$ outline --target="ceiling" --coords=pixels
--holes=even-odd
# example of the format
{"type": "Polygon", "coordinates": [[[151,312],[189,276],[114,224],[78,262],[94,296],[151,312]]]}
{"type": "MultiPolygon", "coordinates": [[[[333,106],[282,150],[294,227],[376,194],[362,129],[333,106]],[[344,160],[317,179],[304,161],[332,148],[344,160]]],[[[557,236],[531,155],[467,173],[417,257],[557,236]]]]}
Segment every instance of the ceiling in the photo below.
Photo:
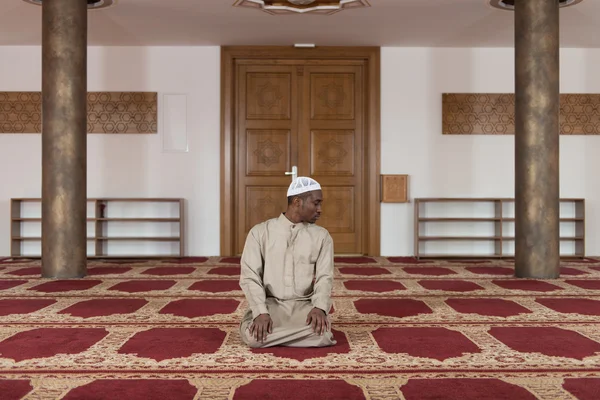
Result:
{"type": "MultiPolygon", "coordinates": [[[[371,8],[350,9],[328,16],[299,14],[274,16],[255,9],[233,7],[234,0],[117,0],[117,6],[89,12],[89,45],[124,46],[291,45],[295,43],[314,43],[318,46],[344,46],[455,47],[513,47],[513,12],[491,8],[486,0],[370,0],[371,8]]],[[[13,45],[41,45],[41,8],[18,0],[0,0],[0,46],[13,45]]],[[[600,47],[600,0],[586,0],[577,6],[561,9],[561,47],[600,47]]]]}

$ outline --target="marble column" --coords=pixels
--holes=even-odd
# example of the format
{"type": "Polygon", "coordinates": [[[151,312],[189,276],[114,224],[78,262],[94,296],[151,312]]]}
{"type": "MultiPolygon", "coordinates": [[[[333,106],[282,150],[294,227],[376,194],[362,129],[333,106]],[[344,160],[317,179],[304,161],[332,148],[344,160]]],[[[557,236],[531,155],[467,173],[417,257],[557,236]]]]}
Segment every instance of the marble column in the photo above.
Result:
{"type": "Polygon", "coordinates": [[[515,112],[515,181],[516,219],[515,272],[517,277],[538,278],[557,278],[560,272],[559,233],[559,9],[558,0],[516,0],[514,9],[515,25],[515,91],[516,97],[515,112]]]}
{"type": "Polygon", "coordinates": [[[85,276],[87,272],[86,208],[87,186],[86,177],[87,123],[87,2],[70,0],[44,0],[42,4],[42,227],[42,276],[53,278],[77,278],[85,276]]]}

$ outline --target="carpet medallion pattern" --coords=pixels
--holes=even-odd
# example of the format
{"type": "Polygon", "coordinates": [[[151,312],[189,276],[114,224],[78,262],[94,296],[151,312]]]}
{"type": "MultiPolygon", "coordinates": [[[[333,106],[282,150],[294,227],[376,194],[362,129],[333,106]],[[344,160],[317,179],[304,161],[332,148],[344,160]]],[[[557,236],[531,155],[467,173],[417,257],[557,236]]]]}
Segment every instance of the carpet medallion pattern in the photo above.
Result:
{"type": "Polygon", "coordinates": [[[336,258],[334,290],[333,331],[338,344],[330,348],[310,349],[275,348],[249,349],[239,340],[238,325],[247,305],[237,282],[239,275],[239,258],[195,258],[159,261],[133,260],[89,261],[89,276],[80,280],[56,280],[40,279],[40,261],[0,259],[0,399],[365,399],[600,399],[600,259],[564,261],[560,278],[555,280],[514,279],[511,261],[430,261],[399,257],[336,258]]]}

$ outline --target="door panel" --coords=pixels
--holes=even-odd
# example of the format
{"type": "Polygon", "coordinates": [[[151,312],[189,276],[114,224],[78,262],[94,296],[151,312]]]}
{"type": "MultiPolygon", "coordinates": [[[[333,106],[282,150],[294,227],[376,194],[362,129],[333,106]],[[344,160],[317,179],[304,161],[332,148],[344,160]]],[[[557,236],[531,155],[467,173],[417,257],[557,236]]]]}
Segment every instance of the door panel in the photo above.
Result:
{"type": "Polygon", "coordinates": [[[332,235],[335,235],[339,239],[344,238],[344,240],[335,240],[338,247],[344,243],[352,243],[353,237],[355,230],[355,217],[354,219],[355,209],[354,205],[355,191],[353,186],[328,186],[323,188],[323,195],[324,199],[323,208],[323,215],[319,221],[320,225],[326,227],[332,235]]]}
{"type": "Polygon", "coordinates": [[[304,68],[302,87],[302,101],[299,136],[299,174],[311,176],[321,184],[324,196],[323,211],[319,224],[328,229],[334,240],[335,252],[339,254],[362,254],[364,249],[364,237],[362,228],[364,219],[363,204],[363,138],[364,130],[363,123],[362,66],[348,66],[330,65],[328,66],[308,66],[304,68]]]}
{"type": "Polygon", "coordinates": [[[360,254],[379,256],[380,248],[380,51],[378,47],[319,47],[312,49],[297,49],[290,46],[224,46],[221,50],[221,225],[221,256],[241,254],[249,227],[286,208],[285,192],[290,182],[290,176],[278,175],[291,170],[292,165],[300,167],[299,174],[313,176],[323,184],[325,197],[325,214],[319,223],[327,227],[334,237],[336,254],[360,254]]]}
{"type": "Polygon", "coordinates": [[[246,134],[246,176],[275,176],[279,177],[283,176],[291,164],[291,130],[281,129],[247,129],[246,134]]]}
{"type": "Polygon", "coordinates": [[[319,120],[349,120],[353,121],[355,118],[355,91],[356,77],[354,73],[342,73],[335,70],[339,67],[309,67],[307,71],[309,75],[310,99],[310,120],[314,121],[319,120]]]}
{"type": "Polygon", "coordinates": [[[256,224],[270,218],[277,217],[287,206],[286,194],[291,178],[285,175],[297,161],[297,106],[298,92],[297,76],[294,66],[249,66],[239,65],[237,71],[237,91],[236,150],[236,234],[235,246],[238,253],[242,252],[248,231],[256,224]]]}
{"type": "Polygon", "coordinates": [[[287,185],[283,187],[246,186],[246,210],[245,231],[243,237],[244,241],[249,230],[255,225],[266,220],[277,216],[286,209],[287,205],[286,195],[287,191],[287,185]]]}
{"type": "Polygon", "coordinates": [[[292,74],[288,71],[278,68],[268,68],[274,71],[267,72],[264,70],[257,71],[254,67],[255,72],[246,70],[247,89],[245,94],[246,106],[246,119],[251,120],[291,120],[292,84],[292,74]]]}
{"type": "Polygon", "coordinates": [[[351,130],[341,130],[326,129],[322,130],[312,130],[310,141],[310,154],[315,155],[311,157],[310,173],[313,175],[328,176],[346,176],[351,177],[355,175],[355,157],[353,156],[355,152],[355,131],[351,130]]]}
{"type": "Polygon", "coordinates": [[[322,185],[324,197],[323,214],[318,224],[328,229],[334,239],[335,253],[340,254],[364,254],[365,244],[364,177],[363,143],[364,125],[363,67],[359,65],[317,65],[299,59],[296,65],[257,64],[237,66],[236,95],[236,162],[235,247],[238,254],[242,252],[248,231],[256,224],[270,218],[276,217],[287,208],[286,192],[292,178],[285,174],[297,165],[299,176],[311,176],[322,185]]]}

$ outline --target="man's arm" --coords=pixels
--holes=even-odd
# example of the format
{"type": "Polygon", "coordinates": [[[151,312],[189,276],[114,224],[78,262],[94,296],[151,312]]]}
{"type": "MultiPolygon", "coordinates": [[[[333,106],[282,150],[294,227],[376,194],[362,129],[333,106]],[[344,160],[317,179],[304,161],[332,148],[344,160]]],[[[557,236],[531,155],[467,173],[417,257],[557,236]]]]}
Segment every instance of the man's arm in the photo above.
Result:
{"type": "Polygon", "coordinates": [[[258,233],[254,228],[249,233],[247,237],[241,259],[241,271],[239,284],[245,295],[253,314],[253,319],[257,317],[261,314],[268,314],[268,310],[265,303],[266,299],[266,295],[263,283],[263,260],[259,238],[257,237],[258,233]]]}
{"type": "Polygon", "coordinates": [[[329,314],[332,305],[331,294],[333,282],[334,268],[334,250],[333,241],[330,235],[328,233],[324,240],[316,262],[316,275],[315,279],[314,292],[311,298],[312,306],[324,311],[326,315],[329,314]]]}

